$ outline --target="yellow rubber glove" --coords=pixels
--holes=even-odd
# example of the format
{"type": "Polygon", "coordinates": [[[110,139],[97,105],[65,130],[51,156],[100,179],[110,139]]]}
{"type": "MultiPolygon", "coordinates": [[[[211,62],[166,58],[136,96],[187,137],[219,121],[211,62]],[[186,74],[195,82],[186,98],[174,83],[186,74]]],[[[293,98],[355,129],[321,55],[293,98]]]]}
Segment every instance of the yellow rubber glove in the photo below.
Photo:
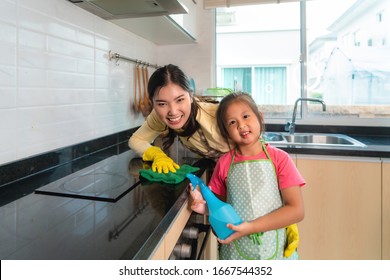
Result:
{"type": "Polygon", "coordinates": [[[181,167],[177,164],[163,152],[160,148],[155,146],[152,146],[146,150],[143,155],[142,159],[145,161],[153,161],[152,166],[152,170],[155,172],[162,173],[168,173],[169,171],[173,172],[177,172],[175,171],[181,167]]]}
{"type": "Polygon", "coordinates": [[[287,227],[286,226],[287,244],[287,245],[284,251],[284,257],[288,258],[289,257],[291,256],[298,246],[299,242],[299,237],[298,228],[297,224],[293,224],[287,227]]]}

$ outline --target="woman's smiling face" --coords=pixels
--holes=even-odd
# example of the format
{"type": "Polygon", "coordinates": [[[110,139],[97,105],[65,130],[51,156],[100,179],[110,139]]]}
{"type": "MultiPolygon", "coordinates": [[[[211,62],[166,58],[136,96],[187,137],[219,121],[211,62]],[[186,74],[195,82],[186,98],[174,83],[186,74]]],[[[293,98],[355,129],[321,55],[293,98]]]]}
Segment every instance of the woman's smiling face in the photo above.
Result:
{"type": "Polygon", "coordinates": [[[159,117],[166,125],[172,129],[177,130],[182,128],[187,122],[190,116],[191,112],[191,103],[193,102],[192,97],[189,92],[188,92],[176,84],[170,83],[160,89],[158,93],[155,94],[153,102],[153,106],[156,112],[159,117]]]}

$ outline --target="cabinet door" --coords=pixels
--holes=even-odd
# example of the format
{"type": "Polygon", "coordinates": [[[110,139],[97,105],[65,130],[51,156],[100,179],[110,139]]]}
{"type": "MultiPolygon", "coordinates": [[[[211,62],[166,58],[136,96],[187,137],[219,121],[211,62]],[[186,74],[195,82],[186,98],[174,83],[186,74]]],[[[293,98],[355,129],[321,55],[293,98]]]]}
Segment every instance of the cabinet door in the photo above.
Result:
{"type": "Polygon", "coordinates": [[[305,204],[305,219],[299,224],[300,234],[300,240],[299,252],[302,259],[381,259],[381,163],[379,159],[368,159],[345,157],[318,157],[297,155],[297,162],[298,168],[308,183],[302,190],[305,204]]]}
{"type": "MultiPolygon", "coordinates": [[[[150,259],[155,260],[168,260],[174,248],[182,233],[182,232],[186,225],[191,215],[192,211],[189,204],[188,198],[181,207],[176,216],[169,227],[163,239],[159,243],[155,250],[150,259]]],[[[210,181],[208,180],[209,173],[207,170],[201,175],[201,179],[206,182],[210,181]]]]}
{"type": "Polygon", "coordinates": [[[382,259],[390,260],[390,160],[383,160],[382,169],[382,207],[382,227],[383,231],[382,236],[382,259]]]}
{"type": "Polygon", "coordinates": [[[150,259],[155,260],[168,260],[169,257],[187,222],[192,212],[188,204],[187,200],[183,205],[179,212],[177,216],[170,226],[164,238],[160,242],[150,259]]]}

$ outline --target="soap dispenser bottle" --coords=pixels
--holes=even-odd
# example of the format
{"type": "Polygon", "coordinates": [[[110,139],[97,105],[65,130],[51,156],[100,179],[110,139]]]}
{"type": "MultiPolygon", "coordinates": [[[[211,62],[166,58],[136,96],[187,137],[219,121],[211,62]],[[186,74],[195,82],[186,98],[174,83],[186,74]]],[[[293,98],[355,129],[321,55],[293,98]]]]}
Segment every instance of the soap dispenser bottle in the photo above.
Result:
{"type": "Polygon", "coordinates": [[[238,225],[243,222],[234,209],[231,205],[218,199],[212,192],[205,184],[202,179],[193,174],[189,173],[185,176],[190,180],[194,190],[198,184],[199,185],[202,195],[207,204],[209,211],[209,221],[211,225],[219,239],[223,240],[229,237],[234,231],[226,226],[228,224],[238,225]]]}

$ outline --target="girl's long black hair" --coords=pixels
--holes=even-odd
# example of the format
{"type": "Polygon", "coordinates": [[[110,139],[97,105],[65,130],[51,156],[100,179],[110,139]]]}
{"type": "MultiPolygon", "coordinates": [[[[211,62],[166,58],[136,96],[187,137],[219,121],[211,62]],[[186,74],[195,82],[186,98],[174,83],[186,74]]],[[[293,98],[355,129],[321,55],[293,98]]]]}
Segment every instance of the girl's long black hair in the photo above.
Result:
{"type": "MultiPolygon", "coordinates": [[[[169,84],[169,83],[173,83],[179,86],[186,91],[191,95],[193,92],[190,81],[183,71],[176,65],[170,64],[157,69],[151,76],[149,80],[148,87],[148,96],[153,105],[154,96],[158,93],[161,88],[169,84]]],[[[167,135],[163,136],[163,149],[166,150],[172,145],[177,135],[181,136],[190,137],[196,132],[199,127],[199,123],[195,120],[198,112],[198,104],[195,98],[193,98],[193,102],[191,104],[191,112],[188,121],[185,125],[180,133],[168,127],[168,131],[167,135]]]]}

